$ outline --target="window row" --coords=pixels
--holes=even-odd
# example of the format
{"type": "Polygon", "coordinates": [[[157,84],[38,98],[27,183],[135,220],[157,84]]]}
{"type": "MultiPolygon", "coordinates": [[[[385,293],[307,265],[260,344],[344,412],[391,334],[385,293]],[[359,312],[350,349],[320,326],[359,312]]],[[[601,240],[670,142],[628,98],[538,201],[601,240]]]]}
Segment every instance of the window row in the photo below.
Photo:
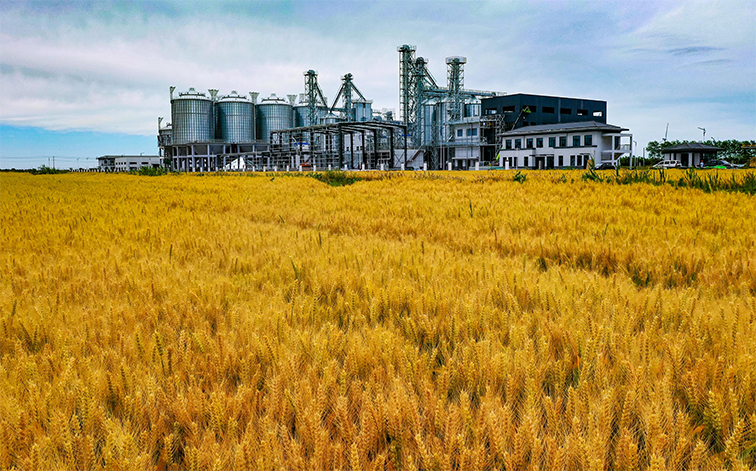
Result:
{"type": "MultiPolygon", "coordinates": [[[[583,146],[592,146],[592,135],[582,136],[583,146]]],[[[581,147],[581,136],[573,136],[572,147],[581,147]]],[[[567,147],[567,136],[559,136],[559,147],[567,147]]],[[[556,141],[556,137],[549,137],[548,139],[549,147],[553,148],[557,148],[556,141]]],[[[526,149],[533,149],[534,140],[533,138],[526,138],[526,149]]],[[[535,148],[543,148],[543,138],[535,138],[535,148]]],[[[514,149],[522,149],[522,139],[514,139],[514,149]]],[[[508,138],[505,142],[505,149],[512,149],[513,140],[508,138]]]]}
{"type": "MultiPolygon", "coordinates": [[[[478,134],[478,129],[476,128],[470,128],[466,129],[466,136],[469,137],[476,137],[478,134]]],[[[457,137],[463,137],[463,130],[458,128],[457,133],[457,137]]]]}
{"type": "MultiPolygon", "coordinates": [[[[600,110],[591,111],[584,109],[579,109],[575,110],[568,108],[559,108],[559,114],[564,115],[572,115],[574,111],[575,116],[584,116],[603,117],[604,113],[600,110]]],[[[537,113],[539,108],[535,105],[525,105],[521,107],[520,111],[526,114],[531,113],[537,113]]],[[[515,105],[502,106],[502,113],[506,114],[509,113],[515,113],[517,110],[515,105]]],[[[556,114],[556,107],[543,106],[541,109],[541,113],[546,114],[556,114]]],[[[497,110],[494,108],[484,110],[484,115],[492,115],[497,114],[497,110]]]]}
{"type": "MultiPolygon", "coordinates": [[[[527,155],[522,157],[522,162],[519,162],[519,158],[515,157],[503,158],[514,168],[518,168],[522,163],[522,167],[529,168],[532,164],[532,168],[545,168],[566,167],[566,156],[560,156],[555,156],[535,157],[532,162],[527,155]]],[[[587,166],[590,157],[590,155],[573,155],[569,156],[569,167],[584,168],[587,166]]]]}

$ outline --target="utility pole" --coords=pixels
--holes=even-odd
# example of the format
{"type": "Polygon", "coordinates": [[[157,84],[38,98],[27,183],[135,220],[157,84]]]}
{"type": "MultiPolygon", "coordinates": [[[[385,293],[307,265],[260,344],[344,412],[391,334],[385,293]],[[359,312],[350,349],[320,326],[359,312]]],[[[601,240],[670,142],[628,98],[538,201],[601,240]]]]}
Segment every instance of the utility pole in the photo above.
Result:
{"type": "Polygon", "coordinates": [[[631,152],[630,161],[630,169],[632,169],[632,163],[635,150],[635,149],[637,146],[637,141],[633,140],[633,144],[634,144],[633,148],[631,152]]]}

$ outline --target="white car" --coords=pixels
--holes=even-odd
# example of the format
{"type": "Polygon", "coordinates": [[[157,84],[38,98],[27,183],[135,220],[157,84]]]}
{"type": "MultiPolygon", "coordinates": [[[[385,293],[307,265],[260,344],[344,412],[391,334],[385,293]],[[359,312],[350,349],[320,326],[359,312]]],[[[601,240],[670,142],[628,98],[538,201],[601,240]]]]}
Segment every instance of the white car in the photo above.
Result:
{"type": "Polygon", "coordinates": [[[723,162],[727,165],[731,166],[731,168],[742,168],[746,165],[742,164],[735,164],[725,160],[721,161],[723,162]]]}
{"type": "Polygon", "coordinates": [[[663,161],[658,163],[654,165],[653,166],[652,168],[660,169],[662,168],[666,169],[671,168],[681,168],[681,165],[679,161],[673,160],[665,160],[663,161]]]}

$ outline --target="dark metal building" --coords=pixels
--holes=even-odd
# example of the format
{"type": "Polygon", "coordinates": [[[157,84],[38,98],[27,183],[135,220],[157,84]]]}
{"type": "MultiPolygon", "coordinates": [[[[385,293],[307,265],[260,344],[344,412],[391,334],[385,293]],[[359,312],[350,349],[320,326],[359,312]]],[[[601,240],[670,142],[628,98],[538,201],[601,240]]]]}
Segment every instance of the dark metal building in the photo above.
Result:
{"type": "Polygon", "coordinates": [[[482,160],[487,161],[492,160],[497,150],[501,145],[501,139],[502,133],[527,126],[568,123],[591,122],[606,124],[607,116],[607,101],[581,99],[541,95],[523,94],[512,94],[481,99],[481,132],[484,140],[495,144],[483,149],[482,160]]]}
{"type": "Polygon", "coordinates": [[[504,122],[509,130],[532,125],[537,125],[593,121],[606,124],[607,106],[606,101],[592,100],[528,94],[514,94],[481,99],[482,116],[502,115],[504,122]]]}

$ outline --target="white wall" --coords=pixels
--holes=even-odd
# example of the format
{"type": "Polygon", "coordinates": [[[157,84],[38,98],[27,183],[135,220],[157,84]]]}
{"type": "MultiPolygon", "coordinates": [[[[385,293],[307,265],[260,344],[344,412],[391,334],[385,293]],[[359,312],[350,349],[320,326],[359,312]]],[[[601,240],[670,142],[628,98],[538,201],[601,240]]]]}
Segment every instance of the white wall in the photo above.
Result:
{"type": "Polygon", "coordinates": [[[115,171],[126,171],[137,170],[144,166],[152,167],[155,166],[160,166],[161,162],[161,157],[133,156],[125,156],[123,157],[116,157],[115,162],[115,171]]]}
{"type": "Polygon", "coordinates": [[[500,165],[504,165],[505,160],[509,158],[510,166],[524,167],[524,157],[528,156],[528,167],[535,167],[535,154],[544,155],[554,155],[554,167],[569,167],[573,166],[584,167],[586,158],[592,158],[597,164],[602,161],[610,161],[628,151],[621,151],[613,152],[614,136],[620,136],[623,145],[627,145],[632,139],[632,134],[606,133],[595,131],[577,131],[573,132],[546,132],[538,134],[516,134],[503,137],[499,154],[500,160],[500,165]],[[573,146],[573,139],[576,135],[580,137],[580,146],[573,146]],[[533,149],[527,149],[527,139],[533,139],[533,149]],[[585,145],[585,136],[591,136],[592,145],[585,145]],[[560,137],[566,138],[566,147],[560,147],[560,137]],[[543,138],[543,147],[537,147],[537,138],[543,138]],[[515,149],[517,139],[521,140],[521,149],[515,149]],[[511,140],[512,149],[506,149],[507,140],[511,140]],[[555,138],[554,146],[550,145],[549,138],[555,138]],[[560,155],[562,159],[562,165],[558,164],[560,155]],[[574,155],[575,163],[571,163],[574,155]]]}

